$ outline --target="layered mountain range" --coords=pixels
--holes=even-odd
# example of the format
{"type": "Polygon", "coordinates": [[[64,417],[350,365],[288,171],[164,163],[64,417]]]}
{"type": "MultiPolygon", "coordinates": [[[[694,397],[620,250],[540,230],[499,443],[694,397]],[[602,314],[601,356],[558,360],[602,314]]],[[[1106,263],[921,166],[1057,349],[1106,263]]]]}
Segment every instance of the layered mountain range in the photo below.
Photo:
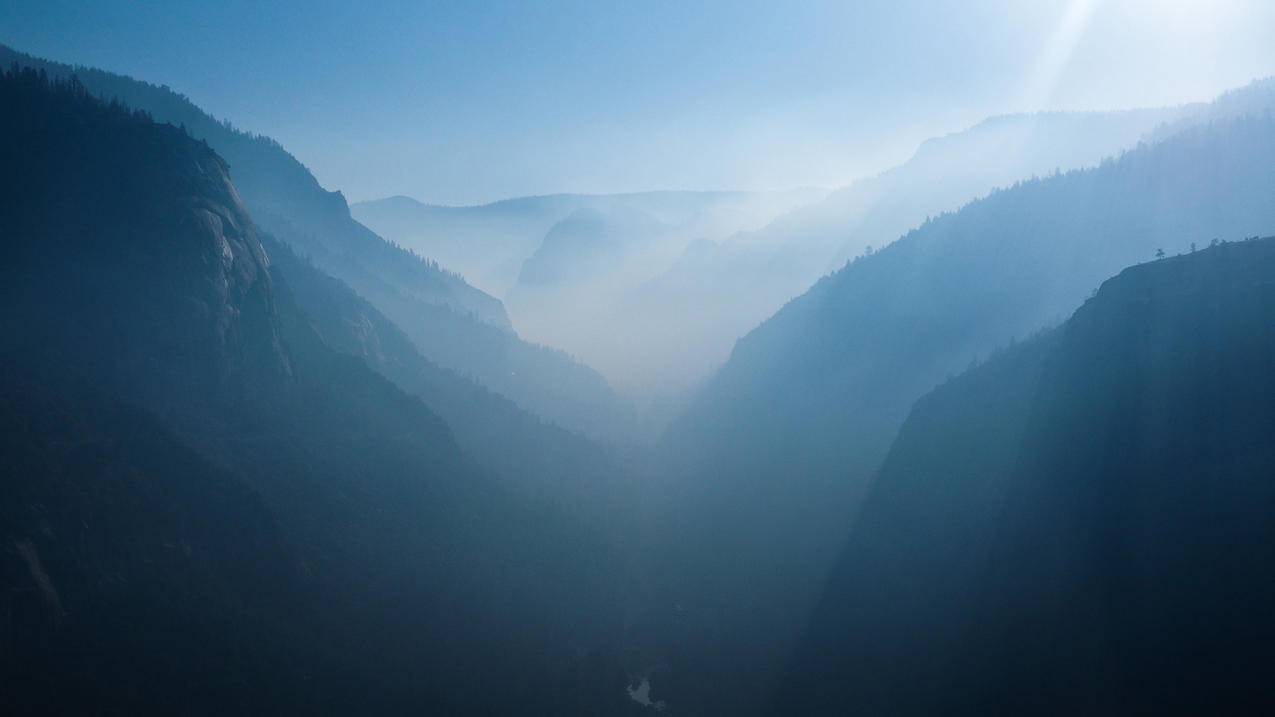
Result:
{"type": "MultiPolygon", "coordinates": [[[[7,252],[3,281],[5,472],[3,510],[6,712],[225,712],[245,704],[316,712],[582,710],[593,690],[623,697],[616,636],[614,546],[607,533],[581,520],[561,492],[492,474],[459,447],[450,428],[435,412],[357,359],[328,346],[337,316],[310,318],[287,283],[304,272],[273,263],[222,159],[206,144],[123,106],[103,104],[75,80],[54,81],[29,68],[3,75],[1,225],[7,252]],[[503,683],[499,694],[481,687],[492,679],[503,683]]],[[[307,305],[350,299],[331,278],[327,287],[305,287],[307,305]]],[[[433,377],[455,390],[459,379],[433,377]]]]}
{"type": "Polygon", "coordinates": [[[1006,713],[1060,714],[1255,710],[1275,698],[1265,684],[1266,646],[1275,628],[1267,608],[1275,590],[1269,572],[1275,553],[1272,530],[1275,388],[1269,369],[1275,353],[1275,238],[1228,243],[1127,269],[1108,281],[1063,326],[1007,350],[918,400],[881,468],[772,710],[776,714],[839,714],[847,703],[871,714],[1006,713]]]}
{"type": "Polygon", "coordinates": [[[1203,104],[1159,110],[1006,116],[924,144],[906,164],[832,193],[675,192],[531,197],[476,207],[429,207],[401,197],[350,207],[274,141],[233,129],[166,87],[1,50],[0,181],[0,681],[0,711],[16,714],[845,714],[1100,714],[1268,710],[1271,581],[1275,400],[1275,237],[1275,147],[1275,83],[1263,80],[1203,104]],[[645,426],[612,386],[645,398],[645,426]],[[601,372],[521,335],[569,348],[601,372]]]}
{"type": "Polygon", "coordinates": [[[437,258],[493,294],[504,295],[517,285],[524,266],[542,246],[547,233],[577,213],[604,217],[613,222],[638,223],[644,242],[655,245],[658,254],[677,253],[686,242],[695,238],[721,238],[743,229],[760,226],[778,214],[814,201],[826,194],[822,190],[808,189],[783,192],[702,191],[661,191],[606,195],[566,194],[512,198],[477,206],[443,206],[426,204],[405,196],[356,203],[351,208],[355,217],[388,238],[423,254],[437,258]]]}
{"type": "Polygon", "coordinates": [[[994,117],[963,131],[927,141],[903,164],[828,194],[811,192],[771,194],[672,192],[594,197],[573,195],[521,198],[478,207],[432,207],[401,197],[359,204],[354,213],[385,235],[433,256],[455,257],[447,262],[504,297],[519,330],[545,343],[565,348],[600,370],[621,391],[636,400],[647,423],[656,431],[680,410],[686,398],[727,359],[733,342],[820,278],[866,250],[886,245],[914,226],[1017,180],[1094,165],[1152,135],[1159,127],[1200,111],[1196,106],[1114,112],[1062,112],[994,117]]]}
{"type": "MultiPolygon", "coordinates": [[[[756,709],[816,601],[875,473],[914,402],[938,384],[999,348],[1062,320],[1106,278],[1126,266],[1221,239],[1234,240],[1259,235],[1275,224],[1274,119],[1263,111],[1187,126],[1158,142],[1146,143],[1094,168],[1027,180],[930,220],[884,248],[861,257],[822,280],[739,341],[730,358],[664,436],[661,492],[671,498],[668,538],[681,567],[669,567],[667,604],[715,616],[692,638],[683,627],[665,627],[686,653],[687,672],[711,670],[713,683],[731,685],[707,697],[688,684],[689,699],[715,699],[722,692],[739,697],[735,710],[756,709]]],[[[1261,96],[1268,86],[1257,84],[1248,91],[1261,96]]]]}
{"type": "Polygon", "coordinates": [[[501,301],[470,286],[463,278],[418,255],[382,239],[352,218],[342,194],[324,190],[301,163],[269,137],[249,134],[217,120],[173,90],[91,68],[79,68],[35,58],[0,45],[0,66],[17,65],[39,69],[58,79],[74,75],[92,94],[149,112],[156,120],[184,127],[193,137],[205,141],[232,166],[243,201],[263,228],[329,274],[343,281],[397,324],[425,356],[444,367],[465,374],[530,411],[561,426],[607,442],[620,442],[632,429],[632,408],[615,394],[602,376],[559,350],[525,342],[513,331],[501,301]]]}

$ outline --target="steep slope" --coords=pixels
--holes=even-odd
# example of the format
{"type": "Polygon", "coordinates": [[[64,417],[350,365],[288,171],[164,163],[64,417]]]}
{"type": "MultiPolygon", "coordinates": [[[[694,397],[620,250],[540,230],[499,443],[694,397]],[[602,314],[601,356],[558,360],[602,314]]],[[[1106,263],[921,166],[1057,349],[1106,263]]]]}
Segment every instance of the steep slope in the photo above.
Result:
{"type": "Polygon", "coordinates": [[[0,64],[6,68],[14,64],[45,71],[50,77],[61,78],[74,74],[87,89],[102,98],[147,111],[159,121],[184,127],[191,135],[207,142],[234,168],[237,186],[245,203],[259,223],[335,273],[349,274],[350,283],[372,293],[398,295],[403,299],[448,306],[489,323],[508,326],[508,320],[499,301],[467,285],[460,277],[386,242],[352,219],[341,193],[326,191],[300,162],[270,138],[236,130],[227,122],[218,121],[173,90],[92,68],[74,67],[30,56],[0,45],[0,64]]]}
{"type": "Polygon", "coordinates": [[[270,272],[277,282],[282,282],[325,344],[338,352],[363,359],[367,365],[409,393],[420,397],[448,423],[461,447],[479,463],[519,489],[567,507],[580,516],[616,527],[624,521],[614,513],[625,492],[624,471],[610,451],[527,413],[507,399],[422,357],[401,330],[339,280],[328,276],[269,236],[261,239],[271,259],[270,272]]]}
{"type": "MultiPolygon", "coordinates": [[[[826,415],[841,423],[880,415],[889,425],[869,433],[878,452],[863,463],[872,469],[912,399],[972,358],[1065,314],[1106,271],[1152,256],[1159,248],[1181,251],[1212,237],[1239,238],[1256,234],[1275,218],[1269,192],[1275,180],[1266,163],[1275,155],[1275,122],[1265,116],[1196,128],[1159,144],[1140,148],[1097,168],[1023,183],[923,225],[886,249],[857,261],[824,280],[739,342],[730,360],[705,393],[702,410],[722,414],[712,402],[716,398],[774,402],[768,414],[788,414],[816,428],[826,415]],[[876,399],[884,402],[885,414],[858,410],[876,399]],[[856,406],[838,405],[849,398],[856,406]]],[[[831,429],[842,437],[860,433],[827,427],[809,439],[816,444],[831,429]]],[[[728,412],[746,421],[757,412],[728,412]]],[[[828,451],[815,451],[815,466],[828,451]]]]}
{"type": "Polygon", "coordinates": [[[907,161],[876,176],[861,179],[806,207],[797,208],[755,231],[744,232],[689,254],[629,297],[639,324],[670,314],[679,318],[671,327],[683,352],[695,357],[696,374],[685,377],[687,383],[702,380],[726,360],[735,341],[824,276],[871,247],[881,248],[931,217],[954,210],[994,189],[1033,177],[1091,166],[1134,145],[1159,124],[1177,118],[1183,110],[1170,108],[1118,112],[1052,113],[992,117],[966,130],[925,141],[907,161]]]}
{"type": "Polygon", "coordinates": [[[601,376],[560,351],[524,342],[512,331],[502,303],[433,263],[385,241],[352,219],[341,193],[325,191],[302,164],[270,138],[247,134],[218,121],[171,89],[89,68],[78,68],[34,58],[0,45],[0,67],[12,64],[42,69],[54,77],[76,76],[94,94],[149,112],[158,120],[182,126],[193,136],[209,143],[232,167],[245,204],[263,227],[328,273],[342,280],[402,328],[424,355],[443,366],[468,375],[550,421],[596,438],[615,441],[630,432],[631,409],[616,396],[601,376]]]}
{"type": "Polygon", "coordinates": [[[1087,713],[1092,714],[1256,710],[1275,699],[1265,680],[1266,652],[1275,627],[1267,606],[1275,595],[1273,530],[1275,451],[1268,440],[1275,425],[1275,383],[1268,369],[1275,354],[1275,238],[1229,244],[1128,269],[1109,281],[1059,330],[1006,353],[934,391],[917,404],[885,462],[774,707],[775,714],[1087,713]]]}
{"type": "Polygon", "coordinates": [[[707,330],[697,322],[708,311],[647,291],[644,283],[668,271],[692,242],[722,240],[742,230],[757,229],[785,211],[823,196],[823,192],[799,190],[788,192],[655,192],[609,195],[557,195],[514,199],[477,207],[431,207],[400,197],[355,206],[356,214],[389,237],[444,259],[478,284],[500,293],[520,334],[539,343],[561,347],[602,373],[612,386],[635,403],[645,423],[656,423],[656,430],[643,430],[649,439],[665,421],[647,421],[654,404],[680,397],[720,361],[737,331],[722,339],[720,352],[710,358],[698,350],[705,335],[718,336],[724,330],[709,320],[707,330]]]}
{"type": "Polygon", "coordinates": [[[7,598],[6,684],[5,705],[16,713],[78,711],[91,704],[131,710],[180,709],[198,692],[214,705],[249,699],[267,705],[301,700],[305,673],[339,666],[316,658],[325,647],[308,636],[317,625],[296,560],[266,505],[235,471],[213,465],[174,433],[173,422],[192,426],[215,400],[242,400],[246,391],[274,391],[287,384],[295,367],[271,318],[273,298],[252,236],[219,159],[172,128],[157,128],[121,109],[101,107],[73,86],[50,89],[38,75],[0,77],[5,110],[0,119],[0,232],[7,248],[0,299],[4,385],[3,575],[7,598]],[[169,242],[154,242],[157,228],[167,231],[169,242]],[[291,641],[296,648],[277,651],[275,641],[291,641]]]}
{"type": "Polygon", "coordinates": [[[843,517],[854,529],[808,624],[798,653],[787,666],[781,691],[770,703],[772,713],[832,714],[851,710],[871,714],[950,712],[972,700],[975,692],[950,658],[960,654],[974,660],[974,630],[985,583],[970,578],[987,572],[991,542],[1004,494],[1004,477],[1015,465],[1046,360],[1056,349],[1062,332],[1055,330],[1004,351],[948,381],[918,401],[901,429],[860,510],[843,517]]]}
{"type": "Polygon", "coordinates": [[[219,156],[180,130],[96,101],[76,83],[55,86],[30,71],[0,79],[0,227],[7,253],[0,290],[0,354],[4,361],[5,466],[0,506],[6,551],[3,566],[14,651],[4,662],[8,703],[39,712],[105,711],[223,713],[250,705],[306,712],[510,711],[598,713],[623,698],[623,677],[615,658],[615,587],[607,570],[614,555],[603,535],[582,527],[561,508],[512,490],[473,466],[437,415],[356,360],[328,349],[286,287],[271,280],[266,254],[219,156]],[[492,679],[503,684],[499,695],[483,687],[492,679]],[[188,664],[179,658],[206,643],[188,664]]]}
{"type": "MultiPolygon", "coordinates": [[[[1151,258],[1159,248],[1182,250],[1209,237],[1243,238],[1275,225],[1275,121],[1264,116],[1195,128],[1163,142],[1134,150],[1100,167],[1022,183],[925,224],[893,244],[824,279],[738,343],[731,358],[683,418],[667,432],[664,445],[672,460],[670,490],[687,485],[677,500],[686,511],[685,524],[714,526],[700,540],[703,553],[682,547],[684,583],[670,600],[721,605],[745,626],[768,626],[780,635],[796,628],[845,535],[846,521],[915,399],[976,358],[1064,316],[1105,276],[1126,265],[1151,258]],[[751,586],[746,599],[737,597],[744,584],[751,586]]],[[[757,642],[758,661],[768,662],[776,651],[757,642]]]]}
{"type": "Polygon", "coordinates": [[[306,688],[307,675],[349,670],[329,644],[315,638],[315,611],[291,550],[266,506],[235,474],[212,465],[185,445],[151,415],[76,382],[23,367],[6,357],[0,389],[0,455],[6,476],[0,489],[0,585],[5,590],[0,606],[0,677],[6,685],[0,704],[5,714],[72,714],[95,708],[137,713],[189,711],[192,695],[199,694],[205,709],[247,701],[265,710],[319,711],[322,698],[351,708],[359,702],[335,689],[321,696],[306,688]]]}

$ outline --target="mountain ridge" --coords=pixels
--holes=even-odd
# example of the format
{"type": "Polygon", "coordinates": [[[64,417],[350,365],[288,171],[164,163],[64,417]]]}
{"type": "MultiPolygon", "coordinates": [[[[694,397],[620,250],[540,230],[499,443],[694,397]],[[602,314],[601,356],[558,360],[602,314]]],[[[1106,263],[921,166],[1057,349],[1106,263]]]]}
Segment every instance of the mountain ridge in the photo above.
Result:
{"type": "Polygon", "coordinates": [[[93,94],[150,112],[157,119],[178,125],[212,145],[230,164],[237,184],[254,217],[266,230],[318,264],[326,272],[343,280],[407,332],[422,353],[448,368],[465,372],[530,411],[569,429],[608,442],[622,442],[628,434],[632,411],[599,374],[564,352],[521,340],[513,331],[501,301],[469,286],[460,276],[385,240],[353,219],[341,193],[325,191],[305,167],[271,138],[239,132],[226,122],[220,122],[171,89],[92,68],[76,67],[28,56],[0,44],[0,65],[35,67],[54,77],[76,76],[93,94]]]}
{"type": "MultiPolygon", "coordinates": [[[[764,690],[764,672],[741,678],[752,667],[769,663],[794,634],[845,539],[862,496],[914,401],[979,357],[1063,318],[1106,276],[1124,266],[1218,238],[1237,239],[1261,234],[1275,223],[1275,178],[1268,165],[1275,152],[1275,127],[1269,117],[1246,117],[1190,128],[1163,141],[1143,145],[1097,167],[1025,181],[930,220],[879,251],[864,255],[822,280],[736,343],[730,358],[663,438],[662,489],[672,495],[673,525],[714,525],[714,529],[669,537],[682,564],[668,600],[731,614],[731,633],[767,631],[768,647],[745,640],[723,653],[707,648],[699,658],[734,694],[764,690]],[[708,581],[708,560],[717,573],[708,581]]],[[[695,699],[693,684],[679,699],[695,699]]]]}
{"type": "Polygon", "coordinates": [[[772,710],[778,714],[824,714],[847,701],[872,711],[895,714],[971,713],[998,710],[1058,714],[1076,711],[1121,712],[1270,703],[1258,671],[1262,640],[1272,629],[1259,596],[1268,594],[1270,491],[1265,478],[1275,457],[1263,435],[1275,421],[1265,364],[1275,352],[1271,321],[1275,313],[1275,238],[1251,238],[1127,268],[1108,280],[1061,327],[1003,352],[931,392],[917,403],[886,460],[772,710]]]}
{"type": "Polygon", "coordinates": [[[9,252],[0,289],[4,402],[0,420],[14,432],[3,441],[5,464],[25,468],[0,491],[0,573],[5,581],[5,635],[15,651],[0,660],[8,686],[3,704],[39,712],[115,711],[220,713],[251,704],[326,713],[534,709],[568,713],[624,699],[616,638],[610,628],[616,576],[602,570],[615,558],[610,538],[541,496],[498,480],[463,452],[443,418],[356,358],[328,348],[284,282],[275,282],[254,225],[215,151],[175,126],[154,123],[145,113],[102,103],[74,80],[57,81],[28,69],[0,77],[6,113],[0,113],[0,224],[9,252]],[[500,695],[479,686],[493,675],[502,677],[500,695]]]}

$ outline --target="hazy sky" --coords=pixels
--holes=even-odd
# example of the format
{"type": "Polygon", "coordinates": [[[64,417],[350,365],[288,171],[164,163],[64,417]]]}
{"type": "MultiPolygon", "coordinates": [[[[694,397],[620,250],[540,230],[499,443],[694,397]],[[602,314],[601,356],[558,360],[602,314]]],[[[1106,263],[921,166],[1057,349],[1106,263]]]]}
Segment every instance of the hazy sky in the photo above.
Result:
{"type": "Polygon", "coordinates": [[[1275,70],[1275,3],[1268,0],[1159,1],[1061,0],[910,2],[591,1],[587,2],[239,2],[0,0],[0,41],[37,55],[103,67],[176,88],[219,117],[274,137],[314,170],[323,183],[355,200],[401,193],[438,203],[477,202],[515,195],[567,191],[611,192],[663,188],[773,188],[840,184],[904,158],[922,138],[966,127],[988,114],[1019,110],[1124,108],[1200,100],[1275,70]]]}

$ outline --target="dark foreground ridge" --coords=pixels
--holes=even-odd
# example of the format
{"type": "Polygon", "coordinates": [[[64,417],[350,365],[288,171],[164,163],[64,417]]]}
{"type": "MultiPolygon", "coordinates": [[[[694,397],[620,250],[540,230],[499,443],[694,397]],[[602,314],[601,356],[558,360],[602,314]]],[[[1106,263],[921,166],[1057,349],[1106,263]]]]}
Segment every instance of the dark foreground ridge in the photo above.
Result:
{"type": "Polygon", "coordinates": [[[624,698],[624,678],[615,655],[610,543],[554,504],[481,469],[460,449],[447,425],[422,403],[353,358],[328,348],[286,286],[272,278],[268,257],[221,159],[208,146],[130,109],[102,104],[74,81],[55,83],[26,70],[0,76],[0,227],[6,259],[0,272],[0,449],[5,475],[0,501],[0,642],[3,646],[0,711],[11,714],[158,713],[484,713],[591,714],[624,698]]]}
{"type": "Polygon", "coordinates": [[[1275,528],[1269,518],[1275,506],[1275,373],[1275,239],[1253,239],[1133,267],[1107,282],[1064,326],[1009,350],[933,391],[914,407],[876,480],[852,535],[773,708],[773,714],[839,714],[852,706],[866,714],[1061,714],[1238,713],[1271,704],[1269,644],[1275,635],[1275,528]]]}
{"type": "Polygon", "coordinates": [[[74,76],[92,95],[148,112],[156,121],[183,127],[192,137],[205,142],[227,162],[241,200],[257,225],[328,274],[342,281],[399,326],[421,354],[435,363],[473,379],[550,422],[596,439],[618,441],[632,427],[632,409],[613,392],[601,375],[558,350],[525,342],[513,331],[501,301],[467,284],[462,277],[381,237],[353,219],[342,193],[326,191],[301,162],[271,138],[244,132],[216,119],[174,90],[94,68],[77,67],[32,57],[0,45],[0,69],[15,65],[45,71],[50,77],[64,79],[74,76]]]}

